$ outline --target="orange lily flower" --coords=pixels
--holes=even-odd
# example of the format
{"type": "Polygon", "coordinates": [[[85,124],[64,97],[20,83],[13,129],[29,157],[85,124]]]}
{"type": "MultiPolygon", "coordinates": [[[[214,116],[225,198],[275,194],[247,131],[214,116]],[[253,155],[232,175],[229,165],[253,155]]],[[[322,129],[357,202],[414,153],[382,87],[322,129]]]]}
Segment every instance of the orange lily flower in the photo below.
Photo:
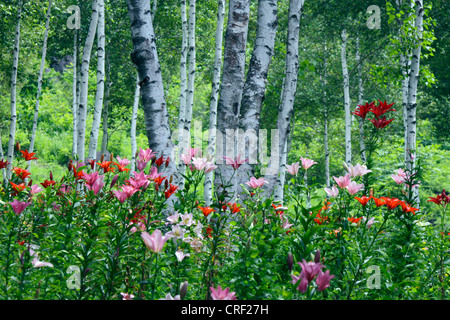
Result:
{"type": "Polygon", "coordinates": [[[35,157],[34,158],[35,153],[30,153],[26,150],[20,150],[21,154],[22,152],[22,157],[27,161],[33,160],[37,160],[39,158],[35,157]]]}
{"type": "Polygon", "coordinates": [[[209,214],[216,211],[210,207],[204,207],[198,206],[198,209],[200,209],[206,218],[209,214]]]}
{"type": "Polygon", "coordinates": [[[362,206],[366,206],[369,201],[371,198],[372,197],[362,196],[361,198],[357,197],[353,198],[359,201],[362,205],[362,206]]]}

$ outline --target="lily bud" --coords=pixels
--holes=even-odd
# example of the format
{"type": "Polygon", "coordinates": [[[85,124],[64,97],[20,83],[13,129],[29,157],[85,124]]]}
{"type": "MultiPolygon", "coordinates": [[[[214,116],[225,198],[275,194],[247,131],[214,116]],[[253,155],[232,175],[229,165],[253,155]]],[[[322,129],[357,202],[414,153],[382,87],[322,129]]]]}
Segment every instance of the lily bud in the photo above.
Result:
{"type": "Polygon", "coordinates": [[[180,300],[183,300],[185,297],[187,293],[188,287],[188,282],[186,281],[182,283],[180,287],[180,300]]]}
{"type": "Polygon", "coordinates": [[[111,153],[110,156],[110,161],[113,161],[113,153],[111,153]]]}
{"type": "Polygon", "coordinates": [[[17,140],[15,147],[16,150],[18,151],[22,150],[20,148],[20,144],[17,140]]]}
{"type": "Polygon", "coordinates": [[[171,184],[173,181],[173,175],[171,175],[169,181],[171,184]]]}
{"type": "Polygon", "coordinates": [[[116,183],[118,179],[119,175],[117,173],[113,178],[110,185],[110,189],[114,188],[113,187],[116,183]]]}
{"type": "Polygon", "coordinates": [[[293,270],[293,256],[291,252],[288,253],[287,262],[288,268],[290,272],[293,270]]]}
{"type": "Polygon", "coordinates": [[[29,187],[33,186],[32,185],[33,180],[31,178],[28,184],[29,187]]]}
{"type": "Polygon", "coordinates": [[[50,173],[50,181],[53,181],[53,175],[51,170],[50,173]]]}
{"type": "Polygon", "coordinates": [[[320,257],[321,259],[320,254],[320,250],[318,250],[320,249],[316,250],[314,260],[315,263],[319,263],[320,261],[320,257]]]}
{"type": "Polygon", "coordinates": [[[105,155],[103,154],[102,153],[100,162],[103,162],[105,155]]]}
{"type": "Polygon", "coordinates": [[[165,164],[166,169],[167,168],[169,164],[170,160],[170,157],[167,157],[165,164]]]}

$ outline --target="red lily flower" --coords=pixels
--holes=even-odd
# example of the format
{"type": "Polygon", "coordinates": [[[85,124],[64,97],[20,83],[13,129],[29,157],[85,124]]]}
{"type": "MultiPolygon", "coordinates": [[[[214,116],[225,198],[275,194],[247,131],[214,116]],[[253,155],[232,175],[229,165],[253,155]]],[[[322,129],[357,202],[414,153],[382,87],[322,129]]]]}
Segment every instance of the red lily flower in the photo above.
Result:
{"type": "Polygon", "coordinates": [[[349,222],[358,224],[359,222],[362,218],[363,217],[358,218],[350,217],[352,218],[348,218],[348,220],[349,222]]]}
{"type": "Polygon", "coordinates": [[[22,191],[26,188],[26,185],[23,183],[18,184],[18,185],[10,181],[10,183],[12,186],[12,188],[17,192],[15,193],[20,193],[22,191]]]}
{"type": "Polygon", "coordinates": [[[201,210],[204,216],[206,217],[211,213],[216,211],[210,207],[204,207],[198,206],[197,208],[201,210]]]}
{"type": "Polygon", "coordinates": [[[111,168],[112,161],[104,161],[101,163],[97,163],[97,165],[98,165],[103,169],[104,173],[111,172],[111,171],[114,172],[114,168],[112,166],[111,168]]]}
{"type": "Polygon", "coordinates": [[[164,176],[160,176],[156,178],[155,177],[154,182],[159,186],[160,186],[166,177],[164,176]]]}
{"type": "Polygon", "coordinates": [[[97,160],[94,159],[92,160],[88,160],[90,164],[92,171],[94,169],[95,161],[97,160]]]}
{"type": "Polygon", "coordinates": [[[162,155],[161,157],[155,160],[155,163],[158,168],[162,165],[165,161],[162,155]]]}
{"type": "Polygon", "coordinates": [[[0,160],[0,169],[2,169],[6,168],[9,163],[8,161],[4,161],[2,160],[4,159],[0,160]]]}
{"type": "Polygon", "coordinates": [[[376,207],[379,207],[385,204],[385,202],[381,197],[381,199],[373,197],[374,196],[369,197],[371,198],[375,201],[376,207]]]}
{"type": "Polygon", "coordinates": [[[47,186],[52,186],[56,184],[56,182],[52,180],[46,180],[42,183],[40,184],[45,188],[49,187],[47,186]]]}
{"type": "Polygon", "coordinates": [[[173,185],[170,183],[169,182],[170,187],[169,189],[165,191],[165,198],[168,199],[171,195],[175,193],[178,188],[178,186],[174,185],[173,185]]]}
{"type": "Polygon", "coordinates": [[[20,179],[25,180],[25,178],[31,175],[31,173],[27,170],[18,167],[14,167],[13,170],[14,172],[20,179]]]}
{"type": "Polygon", "coordinates": [[[285,213],[282,211],[278,211],[276,210],[277,208],[282,206],[281,204],[279,205],[272,204],[273,208],[275,209],[275,213],[279,215],[285,213]]]}
{"type": "Polygon", "coordinates": [[[405,213],[412,212],[414,216],[415,214],[415,212],[419,210],[418,208],[414,208],[404,201],[401,201],[400,204],[402,208],[402,211],[405,213]]]}
{"type": "Polygon", "coordinates": [[[319,212],[314,220],[317,224],[321,225],[326,222],[326,221],[330,219],[326,216],[324,216],[322,217],[319,212]]]}
{"type": "Polygon", "coordinates": [[[39,158],[35,157],[34,158],[35,153],[30,153],[26,150],[20,150],[21,154],[22,152],[22,157],[27,161],[33,160],[37,160],[39,158]]]}
{"type": "Polygon", "coordinates": [[[395,119],[386,120],[386,117],[381,118],[383,119],[369,119],[369,121],[371,121],[377,129],[381,129],[386,127],[389,123],[390,123],[395,119]]]}
{"type": "Polygon", "coordinates": [[[362,196],[361,198],[357,197],[354,198],[359,201],[362,205],[362,206],[366,206],[369,201],[371,198],[372,197],[362,196]]]}
{"type": "Polygon", "coordinates": [[[433,197],[429,197],[430,200],[427,200],[427,202],[433,202],[437,204],[438,205],[443,205],[445,208],[446,204],[450,203],[450,195],[448,196],[447,197],[446,192],[444,188],[442,192],[442,193],[438,195],[434,198],[433,197]]]}
{"type": "Polygon", "coordinates": [[[212,237],[211,234],[213,230],[211,227],[207,227],[206,230],[206,234],[207,232],[208,237],[212,237]]]}
{"type": "Polygon", "coordinates": [[[389,210],[393,210],[395,208],[399,205],[400,205],[400,200],[396,198],[394,198],[382,197],[382,198],[385,202],[386,205],[389,210]]]}
{"type": "Polygon", "coordinates": [[[373,105],[370,110],[376,117],[376,118],[380,118],[379,117],[387,112],[392,111],[396,111],[396,110],[391,108],[394,103],[388,105],[386,102],[387,101],[382,102],[379,100],[378,99],[379,104],[380,105],[376,106],[373,105]]]}
{"type": "Polygon", "coordinates": [[[228,203],[228,205],[230,208],[231,213],[234,214],[238,212],[240,212],[240,210],[241,206],[239,206],[235,203],[231,204],[232,203],[228,203]]]}
{"type": "Polygon", "coordinates": [[[369,111],[371,111],[371,108],[374,107],[375,102],[374,102],[369,103],[371,104],[367,103],[364,105],[358,105],[357,110],[356,108],[355,112],[352,112],[352,114],[356,115],[362,118],[363,119],[365,119],[369,111]]]}
{"type": "Polygon", "coordinates": [[[131,170],[127,168],[124,168],[126,167],[119,165],[121,164],[115,163],[113,164],[116,165],[118,167],[118,171],[121,172],[125,171],[126,172],[131,170]]]}

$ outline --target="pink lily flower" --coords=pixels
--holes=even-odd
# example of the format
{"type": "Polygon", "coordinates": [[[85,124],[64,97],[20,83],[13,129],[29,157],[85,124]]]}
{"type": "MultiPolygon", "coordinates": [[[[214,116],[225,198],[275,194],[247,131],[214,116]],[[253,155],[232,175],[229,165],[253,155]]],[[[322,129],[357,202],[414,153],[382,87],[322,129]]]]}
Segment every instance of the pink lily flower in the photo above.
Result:
{"type": "Polygon", "coordinates": [[[184,255],[183,251],[179,250],[175,252],[176,257],[179,262],[182,262],[185,257],[189,257],[190,255],[189,253],[185,254],[184,255]]]}
{"type": "Polygon", "coordinates": [[[32,263],[33,267],[37,268],[40,267],[48,266],[49,267],[54,267],[52,263],[40,261],[38,259],[38,255],[34,250],[30,248],[30,255],[35,258],[33,258],[32,263]]]}
{"type": "Polygon", "coordinates": [[[98,177],[94,182],[92,185],[87,184],[86,187],[90,190],[94,192],[94,196],[95,194],[96,196],[103,187],[104,185],[103,178],[104,180],[104,176],[100,175],[102,176],[98,176],[98,177]]]}
{"type": "Polygon", "coordinates": [[[186,154],[182,154],[180,157],[184,164],[187,166],[190,164],[192,158],[190,154],[188,153],[186,154]]]}
{"type": "Polygon", "coordinates": [[[192,147],[189,148],[187,153],[189,154],[191,158],[196,157],[199,151],[199,148],[190,148],[192,147]]]}
{"type": "Polygon", "coordinates": [[[318,286],[317,291],[320,292],[324,291],[325,289],[329,287],[330,280],[335,277],[334,275],[330,275],[330,270],[326,270],[325,273],[324,273],[321,269],[316,278],[316,283],[318,286]]]}
{"type": "Polygon", "coordinates": [[[133,300],[135,296],[131,294],[125,293],[120,293],[122,296],[123,297],[122,300],[133,300]]]}
{"type": "Polygon", "coordinates": [[[360,190],[364,189],[364,184],[358,184],[354,181],[352,181],[348,184],[347,189],[349,193],[349,194],[353,195],[360,191],[360,190]]]}
{"type": "Polygon", "coordinates": [[[331,197],[337,198],[335,197],[337,197],[339,193],[339,189],[335,186],[333,184],[332,188],[324,188],[325,192],[331,197]]]}
{"type": "Polygon", "coordinates": [[[166,298],[162,298],[158,300],[180,300],[180,295],[177,295],[174,297],[173,298],[169,292],[165,297],[166,298]]]}
{"type": "Polygon", "coordinates": [[[307,170],[313,165],[318,163],[314,161],[313,160],[301,157],[301,159],[302,167],[306,170],[307,170]]]}
{"type": "Polygon", "coordinates": [[[300,164],[299,162],[295,162],[297,163],[292,163],[292,165],[286,165],[286,168],[289,174],[296,176],[297,176],[299,170],[300,164]]]}
{"type": "Polygon", "coordinates": [[[236,292],[229,292],[230,290],[229,286],[225,289],[223,291],[219,284],[219,286],[218,285],[217,289],[210,287],[211,292],[211,296],[213,300],[236,300],[235,293],[236,292]]]}
{"type": "Polygon", "coordinates": [[[159,253],[162,249],[164,245],[169,238],[170,237],[164,236],[162,236],[162,234],[160,230],[156,229],[151,235],[147,232],[145,231],[141,233],[141,236],[144,241],[144,242],[148,249],[152,251],[152,252],[159,253]]]}
{"type": "Polygon", "coordinates": [[[367,166],[365,165],[360,165],[359,163],[355,166],[350,165],[350,166],[348,169],[348,170],[350,177],[364,176],[366,174],[370,172],[372,172],[372,170],[367,169],[367,166]]]}
{"type": "Polygon", "coordinates": [[[254,189],[262,187],[264,184],[268,184],[268,181],[267,181],[262,177],[258,179],[254,178],[256,177],[252,177],[251,176],[250,181],[246,182],[247,185],[254,189]]]}
{"type": "Polygon", "coordinates": [[[236,158],[237,159],[233,159],[229,157],[222,157],[226,160],[226,164],[232,166],[234,170],[237,170],[241,165],[245,163],[245,161],[248,161],[248,159],[241,159],[240,153],[236,158]]]}
{"type": "Polygon", "coordinates": [[[127,159],[126,158],[122,159],[118,156],[117,155],[118,164],[122,167],[126,167],[129,163],[130,165],[131,161],[127,159]]]}
{"type": "Polygon", "coordinates": [[[140,161],[143,163],[143,162],[148,163],[151,159],[155,157],[155,153],[149,148],[145,150],[144,151],[141,147],[138,156],[140,161]]]}
{"type": "Polygon", "coordinates": [[[350,181],[350,176],[348,173],[347,175],[337,178],[333,176],[334,179],[340,188],[344,189],[349,185],[350,181]]]}
{"type": "Polygon", "coordinates": [[[91,190],[91,188],[89,188],[93,186],[93,185],[100,177],[99,173],[96,171],[90,174],[86,174],[88,173],[83,172],[83,176],[82,176],[85,181],[86,185],[89,186],[88,189],[91,190]]]}
{"type": "Polygon", "coordinates": [[[319,262],[320,263],[311,262],[307,262],[303,258],[303,262],[296,262],[301,266],[302,270],[302,273],[301,271],[302,278],[307,278],[305,279],[309,282],[308,283],[312,281],[315,276],[319,273],[324,266],[319,262]]]}
{"type": "Polygon", "coordinates": [[[9,203],[13,209],[16,215],[20,215],[25,209],[27,207],[32,204],[30,203],[32,202],[21,202],[16,199],[14,199],[13,202],[9,202],[9,203]]]}
{"type": "Polygon", "coordinates": [[[113,191],[114,194],[121,204],[123,204],[126,199],[128,199],[128,195],[124,191],[120,191],[114,190],[113,191]]]}
{"type": "Polygon", "coordinates": [[[200,171],[204,169],[207,163],[207,159],[205,158],[199,158],[193,157],[192,159],[192,163],[197,171],[200,171]]]}
{"type": "Polygon", "coordinates": [[[149,176],[147,175],[143,172],[137,173],[135,171],[133,177],[128,180],[131,185],[132,186],[136,189],[144,188],[143,189],[145,191],[150,184],[149,176]]]}
{"type": "Polygon", "coordinates": [[[204,170],[205,173],[208,173],[218,168],[218,166],[211,162],[207,162],[204,170]]]}
{"type": "Polygon", "coordinates": [[[31,195],[37,194],[38,193],[44,190],[37,184],[33,185],[31,187],[31,195]]]}

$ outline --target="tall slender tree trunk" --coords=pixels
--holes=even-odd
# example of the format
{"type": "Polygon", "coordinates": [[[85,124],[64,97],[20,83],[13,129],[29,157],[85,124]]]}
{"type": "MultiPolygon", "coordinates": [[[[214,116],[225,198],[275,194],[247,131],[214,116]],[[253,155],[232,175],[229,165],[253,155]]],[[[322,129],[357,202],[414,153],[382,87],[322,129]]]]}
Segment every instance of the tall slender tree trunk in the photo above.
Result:
{"type": "MultiPolygon", "coordinates": [[[[189,142],[187,138],[184,133],[185,123],[187,96],[187,63],[188,41],[188,27],[186,5],[186,0],[181,0],[180,3],[181,16],[182,28],[182,41],[180,63],[180,93],[179,108],[178,131],[178,156],[180,157],[185,151],[189,147],[189,142]]],[[[183,163],[179,157],[178,162],[178,167],[177,169],[180,174],[183,174],[185,168],[183,163]]],[[[182,189],[184,182],[183,177],[179,174],[179,181],[176,181],[182,189]]]]}
{"type": "Polygon", "coordinates": [[[157,0],[153,0],[152,7],[151,15],[152,21],[154,21],[156,12],[157,10],[157,0]]]}
{"type": "Polygon", "coordinates": [[[352,161],[352,157],[351,134],[351,112],[350,107],[349,84],[349,77],[347,65],[346,51],[346,47],[348,38],[346,29],[343,29],[341,36],[342,43],[341,52],[341,58],[343,78],[344,97],[345,119],[345,162],[349,165],[352,161]]]}
{"type": "MultiPolygon", "coordinates": [[[[38,77],[37,90],[36,102],[34,114],[32,131],[31,135],[30,144],[27,152],[33,153],[36,136],[37,126],[39,111],[40,99],[42,87],[43,74],[44,70],[46,54],[50,19],[51,12],[52,0],[49,0],[47,12],[45,28],[44,35],[43,46],[41,60],[40,69],[38,77]]],[[[31,171],[31,161],[28,161],[28,170],[31,171]]]]}
{"type": "MultiPolygon", "coordinates": [[[[420,61],[423,26],[423,0],[415,0],[415,16],[416,14],[415,25],[419,36],[419,40],[414,49],[412,54],[410,71],[409,75],[408,90],[407,115],[407,155],[406,168],[411,171],[415,169],[416,155],[416,120],[417,98],[417,88],[419,76],[420,61]]],[[[418,197],[419,192],[418,187],[414,187],[413,191],[415,196],[418,197]]]]}
{"type": "MultiPolygon", "coordinates": [[[[258,140],[260,125],[260,113],[265,96],[266,84],[270,63],[274,53],[275,38],[278,24],[277,15],[277,0],[258,0],[258,6],[257,31],[255,43],[246,79],[243,90],[240,113],[239,151],[245,159],[249,159],[249,161],[243,164],[238,172],[238,191],[240,191],[239,185],[248,181],[250,177],[254,175],[254,166],[257,162],[258,158],[258,140]]],[[[267,174],[273,176],[279,170],[272,172],[267,172],[267,174]]]]}
{"type": "Polygon", "coordinates": [[[189,15],[188,41],[189,45],[188,50],[189,55],[188,76],[188,82],[186,100],[186,107],[184,127],[184,135],[186,133],[188,140],[190,136],[190,132],[192,117],[194,97],[195,70],[196,66],[196,51],[195,42],[196,40],[195,33],[196,5],[195,0],[190,0],[189,15]]]}
{"type": "Polygon", "coordinates": [[[101,154],[105,154],[106,156],[107,151],[108,141],[109,137],[108,130],[109,106],[110,100],[110,92],[112,84],[111,77],[110,65],[108,57],[108,55],[106,52],[106,69],[107,67],[106,74],[107,81],[104,100],[104,106],[102,112],[102,139],[101,154]]]}
{"type": "Polygon", "coordinates": [[[78,117],[77,136],[77,153],[79,161],[85,161],[85,144],[86,124],[88,101],[88,90],[89,70],[89,66],[91,57],[91,53],[97,27],[98,17],[98,0],[92,0],[92,14],[88,33],[83,51],[80,72],[80,102],[79,100],[77,119],[78,117]]]}
{"type": "Polygon", "coordinates": [[[135,172],[136,164],[136,156],[137,150],[136,135],[136,131],[137,117],[139,104],[140,92],[139,79],[137,74],[135,93],[131,121],[131,128],[130,132],[131,140],[131,168],[130,173],[131,175],[134,170],[135,172]]]}
{"type": "Polygon", "coordinates": [[[233,168],[223,163],[223,154],[229,157],[233,158],[237,156],[237,143],[236,130],[238,130],[240,109],[245,73],[245,58],[248,30],[250,7],[250,0],[230,0],[229,7],[227,28],[225,36],[224,57],[222,80],[218,104],[217,125],[217,141],[216,158],[220,174],[215,174],[215,185],[218,186],[222,183],[220,176],[222,176],[224,182],[231,182],[232,188],[226,190],[231,193],[236,193],[236,175],[233,176],[233,168]]]}
{"type": "MultiPolygon", "coordinates": [[[[222,51],[223,35],[225,12],[225,0],[218,0],[218,8],[217,19],[215,53],[214,71],[213,74],[212,88],[210,100],[209,134],[207,154],[214,160],[216,148],[216,135],[217,113],[218,98],[219,96],[220,80],[222,60],[222,51]]],[[[214,171],[206,173],[205,177],[204,192],[204,199],[208,207],[212,204],[212,186],[214,171]]]]}
{"type": "Polygon", "coordinates": [[[72,108],[73,122],[73,130],[72,137],[73,141],[72,146],[72,157],[75,158],[77,151],[77,127],[78,119],[77,121],[78,105],[79,101],[78,97],[79,97],[78,74],[79,70],[78,65],[78,31],[79,30],[75,29],[74,34],[74,45],[73,68],[73,103],[72,108]]]}
{"type": "MultiPolygon", "coordinates": [[[[139,83],[142,94],[142,106],[144,111],[147,137],[149,142],[149,147],[155,152],[157,156],[171,156],[172,159],[173,144],[170,139],[171,135],[169,125],[168,112],[164,96],[163,83],[156,45],[156,41],[150,11],[150,4],[148,0],[127,0],[130,19],[133,47],[133,51],[131,55],[132,60],[137,67],[140,82],[139,83]]],[[[167,177],[175,173],[175,167],[172,160],[169,165],[166,169],[167,177]]]]}
{"type": "Polygon", "coordinates": [[[279,143],[278,147],[279,157],[279,168],[276,180],[274,194],[274,201],[283,201],[285,178],[287,155],[287,137],[290,131],[290,121],[292,117],[298,78],[298,64],[299,50],[298,46],[301,15],[303,11],[304,0],[289,0],[287,44],[285,68],[285,76],[280,106],[278,112],[277,127],[279,131],[279,143]]]}
{"type": "Polygon", "coordinates": [[[98,140],[102,111],[104,97],[105,77],[105,7],[104,0],[98,0],[98,14],[97,37],[97,84],[95,100],[94,114],[90,137],[88,159],[96,159],[98,140]]]}
{"type": "Polygon", "coordinates": [[[328,73],[327,69],[328,65],[327,58],[327,46],[325,43],[324,53],[325,57],[324,58],[324,62],[323,87],[323,93],[324,115],[324,149],[325,171],[325,179],[326,187],[330,188],[330,156],[329,145],[328,132],[329,116],[329,112],[327,96],[327,81],[328,73]]]}
{"type": "Polygon", "coordinates": [[[20,42],[20,26],[22,13],[23,1],[19,0],[18,6],[17,21],[15,31],[15,35],[13,55],[13,63],[11,81],[11,100],[10,104],[11,110],[11,115],[9,136],[7,156],[7,161],[10,163],[7,165],[6,176],[9,181],[11,179],[13,162],[14,158],[15,135],[17,119],[16,108],[16,98],[17,76],[20,42]]]}
{"type": "MultiPolygon", "coordinates": [[[[359,35],[356,39],[356,62],[358,66],[358,105],[363,105],[364,103],[364,91],[362,75],[362,64],[360,52],[360,48],[359,35]]],[[[359,125],[359,139],[361,162],[366,162],[365,144],[364,139],[364,119],[358,117],[359,125]]]]}

